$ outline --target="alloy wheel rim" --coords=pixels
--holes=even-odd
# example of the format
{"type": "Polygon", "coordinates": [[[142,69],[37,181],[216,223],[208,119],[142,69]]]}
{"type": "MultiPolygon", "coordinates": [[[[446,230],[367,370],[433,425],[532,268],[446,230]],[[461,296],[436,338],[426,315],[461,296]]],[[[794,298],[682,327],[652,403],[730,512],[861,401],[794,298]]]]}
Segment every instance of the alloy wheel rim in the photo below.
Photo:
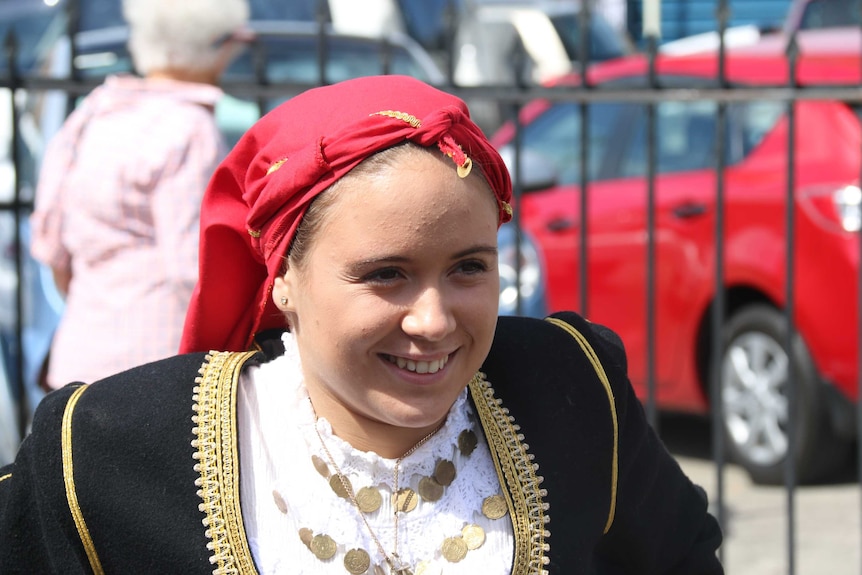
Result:
{"type": "Polygon", "coordinates": [[[748,460],[759,465],[773,465],[783,460],[788,448],[788,402],[786,393],[789,357],[783,348],[773,337],[761,332],[747,332],[735,338],[727,349],[723,358],[722,389],[722,404],[724,412],[724,423],[730,438],[737,450],[748,460]]]}

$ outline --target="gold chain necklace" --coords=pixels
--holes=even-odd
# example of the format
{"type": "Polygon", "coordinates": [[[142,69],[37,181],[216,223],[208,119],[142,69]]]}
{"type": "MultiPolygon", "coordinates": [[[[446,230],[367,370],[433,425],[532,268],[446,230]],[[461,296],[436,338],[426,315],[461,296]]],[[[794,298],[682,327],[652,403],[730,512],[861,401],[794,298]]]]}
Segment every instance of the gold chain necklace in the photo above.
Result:
{"type": "Polygon", "coordinates": [[[414,575],[409,566],[405,565],[398,554],[398,536],[399,514],[410,508],[415,493],[410,489],[404,498],[399,497],[399,470],[401,462],[416,451],[442,429],[445,421],[421,439],[395,461],[393,477],[394,533],[393,551],[391,555],[385,551],[384,547],[375,533],[358,503],[351,484],[347,481],[328,448],[318,428],[318,417],[312,403],[315,420],[314,427],[322,447],[330,463],[333,467],[350,501],[359,514],[366,528],[389,567],[391,575],[414,575]]]}

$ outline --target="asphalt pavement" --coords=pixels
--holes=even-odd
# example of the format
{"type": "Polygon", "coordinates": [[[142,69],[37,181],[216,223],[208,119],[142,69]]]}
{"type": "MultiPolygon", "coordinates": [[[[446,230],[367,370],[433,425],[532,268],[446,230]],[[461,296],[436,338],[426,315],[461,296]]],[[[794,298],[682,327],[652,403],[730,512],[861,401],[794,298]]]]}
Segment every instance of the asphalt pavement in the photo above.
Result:
{"type": "MultiPolygon", "coordinates": [[[[790,540],[788,523],[790,498],[784,487],[754,485],[745,471],[734,465],[725,465],[722,472],[725,516],[725,541],[721,554],[727,575],[859,575],[862,571],[862,500],[856,460],[852,457],[843,471],[827,483],[795,488],[792,498],[795,518],[792,571],[789,558],[790,540]]],[[[662,416],[658,424],[661,436],[688,475],[708,491],[714,510],[717,504],[718,471],[711,457],[710,424],[703,419],[683,416],[662,416]]]]}

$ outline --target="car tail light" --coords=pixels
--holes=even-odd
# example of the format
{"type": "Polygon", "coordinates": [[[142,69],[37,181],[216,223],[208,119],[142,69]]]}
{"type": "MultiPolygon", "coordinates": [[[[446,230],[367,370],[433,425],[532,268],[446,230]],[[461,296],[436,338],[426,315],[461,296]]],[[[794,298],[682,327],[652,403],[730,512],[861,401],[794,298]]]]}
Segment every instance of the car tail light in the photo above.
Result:
{"type": "Polygon", "coordinates": [[[819,186],[804,189],[800,196],[800,202],[802,209],[806,211],[814,221],[830,231],[839,232],[859,232],[862,227],[862,189],[856,185],[835,185],[831,186],[819,186]]]}
{"type": "Polygon", "coordinates": [[[860,214],[860,207],[862,207],[862,190],[857,186],[846,186],[836,191],[832,198],[840,215],[842,226],[847,232],[858,232],[862,226],[862,214],[860,214]]]}

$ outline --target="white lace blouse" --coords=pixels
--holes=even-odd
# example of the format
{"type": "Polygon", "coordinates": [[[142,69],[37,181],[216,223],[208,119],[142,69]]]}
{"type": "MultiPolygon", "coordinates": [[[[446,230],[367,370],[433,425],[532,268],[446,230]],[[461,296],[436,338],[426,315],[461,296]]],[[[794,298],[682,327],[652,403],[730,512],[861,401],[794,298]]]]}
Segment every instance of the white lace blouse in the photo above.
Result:
{"type": "MultiPolygon", "coordinates": [[[[242,515],[253,556],[261,574],[289,573],[340,574],[358,572],[353,562],[349,571],[344,560],[349,551],[360,548],[370,556],[369,575],[391,571],[369,531],[369,526],[387,553],[392,554],[395,537],[391,497],[395,461],[371,452],[360,452],[332,434],[330,423],[321,417],[315,425],[315,417],[303,383],[297,349],[292,334],[283,335],[286,354],[259,367],[247,369],[241,378],[238,402],[242,515]],[[351,500],[337,495],[325,476],[337,474],[321,443],[322,438],[336,465],[349,480],[355,493],[368,486],[382,495],[379,509],[365,514],[368,526],[351,500]],[[326,535],[335,543],[333,557],[320,559],[320,547],[306,543],[314,535],[326,535]],[[316,467],[312,456],[320,458],[316,467]]],[[[483,514],[483,501],[502,492],[487,445],[466,396],[466,389],[454,404],[442,429],[399,464],[399,488],[410,487],[417,493],[418,504],[411,511],[400,514],[398,525],[398,554],[415,574],[467,574],[499,575],[511,573],[514,542],[510,516],[494,519],[483,514]],[[420,496],[419,481],[435,474],[435,467],[442,459],[454,463],[455,477],[435,502],[420,496]],[[476,449],[465,455],[459,448],[459,436],[466,430],[472,430],[479,442],[476,449]],[[469,540],[465,555],[462,543],[443,545],[450,538],[469,540]],[[462,530],[470,525],[470,537],[462,537],[462,530]]]]}

